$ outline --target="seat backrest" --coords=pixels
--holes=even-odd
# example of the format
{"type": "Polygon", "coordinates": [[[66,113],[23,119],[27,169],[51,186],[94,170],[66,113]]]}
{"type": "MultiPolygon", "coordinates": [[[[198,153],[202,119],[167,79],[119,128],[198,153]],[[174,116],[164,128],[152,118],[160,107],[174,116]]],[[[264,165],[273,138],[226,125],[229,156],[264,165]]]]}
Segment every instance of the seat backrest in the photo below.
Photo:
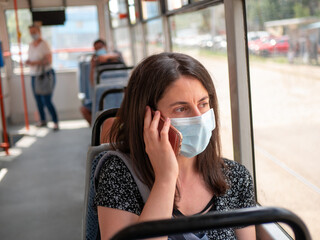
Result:
{"type": "Polygon", "coordinates": [[[103,122],[103,123],[101,127],[100,136],[100,144],[107,143],[109,142],[109,136],[110,130],[112,126],[115,119],[116,118],[109,118],[107,119],[103,122]]]}
{"type": "Polygon", "coordinates": [[[131,66],[127,66],[123,63],[116,63],[118,64],[114,64],[100,65],[95,68],[95,72],[94,77],[96,85],[97,84],[99,84],[103,82],[107,82],[109,79],[114,78],[123,78],[128,79],[130,74],[130,71],[134,68],[131,66]]]}
{"type": "Polygon", "coordinates": [[[104,109],[119,108],[122,102],[123,97],[124,95],[123,93],[125,86],[120,84],[112,84],[108,83],[110,84],[100,84],[95,86],[91,111],[92,113],[92,122],[94,122],[97,116],[100,112],[99,111],[99,104],[101,99],[103,99],[103,104],[104,109]],[[109,91],[109,94],[104,94],[109,91]]]}
{"type": "Polygon", "coordinates": [[[97,239],[99,236],[99,231],[97,231],[98,226],[97,215],[93,205],[94,201],[94,188],[93,190],[94,182],[94,174],[98,161],[105,152],[111,149],[110,144],[100,144],[99,140],[101,135],[101,128],[104,122],[105,121],[116,116],[118,109],[110,109],[101,113],[94,123],[92,130],[92,141],[87,153],[86,168],[85,187],[84,206],[82,228],[82,239],[97,239]]]}
{"type": "Polygon", "coordinates": [[[87,154],[86,171],[85,196],[84,202],[83,223],[83,239],[90,240],[95,240],[100,239],[100,234],[98,221],[98,217],[96,208],[94,204],[95,190],[95,180],[99,174],[100,169],[110,154],[116,155],[122,159],[132,174],[138,186],[144,202],[149,194],[149,189],[143,184],[135,173],[132,165],[130,160],[128,156],[117,151],[111,151],[112,148],[110,144],[100,144],[100,138],[101,134],[105,134],[102,132],[102,127],[106,120],[113,120],[115,117],[118,110],[117,108],[113,109],[110,109],[103,112],[99,115],[94,123],[92,131],[92,142],[87,154]]]}
{"type": "Polygon", "coordinates": [[[108,119],[116,117],[117,112],[118,110],[118,108],[114,108],[112,109],[105,110],[98,115],[93,125],[92,129],[92,133],[91,146],[98,146],[103,142],[100,142],[100,139],[105,137],[101,135],[104,133],[102,132],[103,128],[103,125],[108,119]]]}
{"type": "Polygon", "coordinates": [[[89,60],[85,59],[83,59],[83,60],[79,62],[79,93],[81,93],[83,95],[82,100],[85,99],[91,99],[91,91],[92,91],[90,83],[90,71],[91,65],[89,60]]]}
{"type": "Polygon", "coordinates": [[[82,239],[93,240],[100,239],[100,235],[99,230],[97,213],[94,206],[94,199],[95,195],[94,186],[94,173],[99,160],[104,153],[111,149],[111,145],[107,144],[96,146],[90,146],[88,150],[87,157],[86,165],[85,194],[84,200],[83,223],[83,230],[82,239]]]}

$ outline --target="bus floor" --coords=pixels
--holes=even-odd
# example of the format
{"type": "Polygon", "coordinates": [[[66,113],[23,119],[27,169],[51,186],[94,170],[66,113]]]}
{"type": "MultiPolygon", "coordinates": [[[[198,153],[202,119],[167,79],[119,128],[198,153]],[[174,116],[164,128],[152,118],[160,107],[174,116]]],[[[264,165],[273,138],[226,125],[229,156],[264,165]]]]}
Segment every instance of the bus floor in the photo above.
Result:
{"type": "MultiPolygon", "coordinates": [[[[1,172],[0,185],[0,239],[22,239],[26,240],[37,239],[44,239],[48,240],[53,239],[81,239],[81,234],[85,180],[85,166],[87,149],[90,143],[91,131],[84,119],[74,121],[64,121],[60,122],[60,131],[54,132],[49,124],[49,128],[37,128],[31,125],[29,131],[22,130],[23,137],[9,150],[10,155],[6,156],[4,152],[0,152],[0,168],[1,172]]],[[[13,131],[18,131],[16,126],[13,130],[9,128],[9,133],[13,131]]]]}

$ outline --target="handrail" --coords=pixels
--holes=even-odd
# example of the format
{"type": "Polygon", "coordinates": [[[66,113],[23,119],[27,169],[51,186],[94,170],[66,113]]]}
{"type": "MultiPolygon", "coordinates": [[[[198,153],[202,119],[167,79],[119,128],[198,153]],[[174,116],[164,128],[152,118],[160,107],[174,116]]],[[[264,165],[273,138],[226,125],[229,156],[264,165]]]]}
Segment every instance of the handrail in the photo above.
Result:
{"type": "Polygon", "coordinates": [[[292,229],[295,235],[295,240],[311,240],[310,234],[304,222],[296,215],[290,211],[283,208],[269,207],[254,207],[224,212],[213,212],[203,215],[185,217],[155,221],[151,221],[137,224],[128,227],[122,230],[113,236],[110,240],[120,240],[139,239],[164,236],[189,232],[197,232],[211,229],[220,228],[236,227],[250,225],[275,222],[281,222],[289,225],[292,229]]]}
{"type": "Polygon", "coordinates": [[[118,110],[118,108],[112,108],[114,109],[110,109],[106,110],[99,114],[94,123],[92,130],[91,146],[96,146],[100,145],[100,139],[101,127],[103,123],[106,119],[111,117],[115,117],[118,110]]]}

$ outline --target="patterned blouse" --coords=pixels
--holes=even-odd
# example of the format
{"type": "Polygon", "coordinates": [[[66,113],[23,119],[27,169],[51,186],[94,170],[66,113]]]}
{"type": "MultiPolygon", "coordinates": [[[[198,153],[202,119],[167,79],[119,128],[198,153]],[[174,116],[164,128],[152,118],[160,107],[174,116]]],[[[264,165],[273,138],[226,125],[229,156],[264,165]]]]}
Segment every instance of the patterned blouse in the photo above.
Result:
{"type": "MultiPolygon", "coordinates": [[[[129,170],[125,164],[118,156],[110,156],[100,171],[99,179],[95,201],[96,205],[127,211],[139,215],[141,214],[144,204],[138,188],[129,170]]],[[[227,168],[224,172],[229,186],[229,188],[224,195],[218,197],[214,196],[211,202],[213,202],[209,211],[228,211],[228,210],[245,208],[255,206],[255,202],[252,177],[246,168],[237,162],[224,159],[227,168]]],[[[207,239],[222,240],[230,240],[237,239],[235,233],[234,228],[223,228],[225,229],[210,230],[194,235],[195,238],[190,238],[182,236],[169,236],[169,240],[188,239],[199,239],[203,240],[207,239]]]]}

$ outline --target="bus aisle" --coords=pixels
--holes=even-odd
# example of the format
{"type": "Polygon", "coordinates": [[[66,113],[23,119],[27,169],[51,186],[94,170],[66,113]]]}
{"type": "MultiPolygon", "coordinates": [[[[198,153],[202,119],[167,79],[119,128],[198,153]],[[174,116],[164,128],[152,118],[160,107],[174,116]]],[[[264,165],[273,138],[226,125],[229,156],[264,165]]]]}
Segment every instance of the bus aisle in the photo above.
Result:
{"type": "MultiPolygon", "coordinates": [[[[10,149],[11,156],[0,155],[0,167],[8,170],[0,182],[0,203],[1,209],[0,226],[0,239],[7,239],[81,239],[81,231],[85,177],[85,164],[87,149],[90,142],[91,131],[84,119],[75,121],[61,121],[61,130],[57,132],[53,132],[51,128],[36,128],[32,125],[29,132],[24,134],[22,138],[18,140],[14,147],[10,149]]],[[[10,129],[10,131],[18,131],[10,129]]]]}

